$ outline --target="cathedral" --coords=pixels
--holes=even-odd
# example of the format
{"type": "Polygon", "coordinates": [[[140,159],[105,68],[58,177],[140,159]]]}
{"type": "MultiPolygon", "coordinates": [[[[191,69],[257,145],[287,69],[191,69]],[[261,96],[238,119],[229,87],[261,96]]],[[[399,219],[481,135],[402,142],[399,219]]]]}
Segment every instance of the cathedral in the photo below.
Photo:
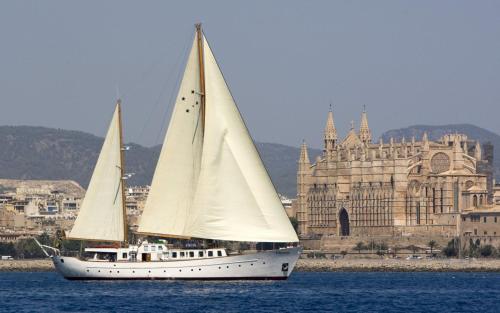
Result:
{"type": "Polygon", "coordinates": [[[362,112],[359,131],[355,131],[354,124],[344,139],[339,139],[334,121],[333,111],[329,111],[324,132],[324,153],[311,163],[305,142],[301,147],[300,158],[298,163],[296,213],[299,226],[299,232],[302,238],[313,236],[352,236],[389,235],[394,236],[417,235],[434,235],[452,236],[456,234],[461,220],[460,215],[468,210],[485,206],[490,200],[492,179],[483,169],[488,160],[483,160],[481,145],[462,134],[447,134],[437,141],[430,141],[426,133],[420,138],[401,139],[397,142],[391,138],[389,142],[373,142],[366,111],[362,112]]]}

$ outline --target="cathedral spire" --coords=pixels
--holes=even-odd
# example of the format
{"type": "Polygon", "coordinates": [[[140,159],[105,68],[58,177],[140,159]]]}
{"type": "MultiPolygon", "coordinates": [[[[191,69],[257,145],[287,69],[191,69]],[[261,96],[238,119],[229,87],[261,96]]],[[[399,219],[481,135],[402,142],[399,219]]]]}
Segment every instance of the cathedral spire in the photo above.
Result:
{"type": "Polygon", "coordinates": [[[423,145],[423,150],[425,151],[429,151],[430,147],[429,141],[428,137],[427,132],[424,132],[422,139],[423,145]]]}
{"type": "Polygon", "coordinates": [[[324,143],[325,151],[330,151],[334,149],[337,141],[337,133],[334,122],[333,113],[330,104],[330,109],[328,113],[326,127],[325,125],[324,136],[324,143]]]}
{"type": "Polygon", "coordinates": [[[307,146],[304,140],[301,146],[300,156],[299,160],[299,164],[310,164],[310,162],[308,154],[307,146]]]}
{"type": "Polygon", "coordinates": [[[366,111],[366,107],[364,106],[361,118],[360,130],[359,135],[360,140],[364,143],[371,143],[372,137],[372,136],[371,132],[369,128],[367,115],[366,111]]]}

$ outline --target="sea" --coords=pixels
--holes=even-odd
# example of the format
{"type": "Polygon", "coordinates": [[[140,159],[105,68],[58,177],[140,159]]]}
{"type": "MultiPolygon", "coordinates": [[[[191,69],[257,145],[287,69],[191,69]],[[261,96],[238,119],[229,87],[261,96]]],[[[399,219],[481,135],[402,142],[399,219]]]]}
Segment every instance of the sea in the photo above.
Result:
{"type": "Polygon", "coordinates": [[[67,281],[54,272],[18,272],[14,273],[0,273],[0,312],[201,312],[417,312],[500,312],[500,273],[406,273],[384,272],[350,272],[346,273],[294,272],[288,281],[250,281],[232,282],[216,281],[67,281]]]}

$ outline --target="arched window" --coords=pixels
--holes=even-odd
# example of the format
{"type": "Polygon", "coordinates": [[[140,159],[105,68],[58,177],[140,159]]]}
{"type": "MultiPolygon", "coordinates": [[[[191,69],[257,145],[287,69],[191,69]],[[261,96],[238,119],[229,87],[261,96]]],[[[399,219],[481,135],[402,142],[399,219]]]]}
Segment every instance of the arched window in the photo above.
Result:
{"type": "Polygon", "coordinates": [[[483,195],[481,195],[479,199],[479,206],[482,206],[483,204],[483,195]]]}
{"type": "Polygon", "coordinates": [[[416,224],[419,225],[420,225],[421,220],[420,217],[420,202],[417,202],[416,205],[416,224]]]}
{"type": "Polygon", "coordinates": [[[440,213],[443,213],[444,209],[443,211],[444,205],[444,190],[442,187],[440,190],[440,213]]]}
{"type": "Polygon", "coordinates": [[[473,198],[473,207],[477,207],[478,205],[478,199],[477,195],[474,195],[473,198]]]}

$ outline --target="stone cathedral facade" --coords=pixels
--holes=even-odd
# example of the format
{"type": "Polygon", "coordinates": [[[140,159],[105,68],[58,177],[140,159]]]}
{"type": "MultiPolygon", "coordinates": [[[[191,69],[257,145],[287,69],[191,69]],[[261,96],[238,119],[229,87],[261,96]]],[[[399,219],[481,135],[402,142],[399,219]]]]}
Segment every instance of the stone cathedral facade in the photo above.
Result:
{"type": "Polygon", "coordinates": [[[396,141],[392,139],[388,142],[373,142],[366,112],[362,113],[359,132],[355,130],[353,124],[345,139],[339,139],[335,126],[333,113],[329,111],[324,134],[324,153],[313,162],[309,159],[306,143],[302,144],[297,176],[297,198],[296,207],[300,233],[301,237],[324,235],[330,236],[369,235],[456,235],[461,220],[460,214],[473,208],[479,208],[487,204],[489,195],[489,182],[486,173],[481,173],[482,157],[481,145],[460,134],[451,134],[443,136],[438,142],[430,141],[425,133],[422,138],[396,141]]]}

